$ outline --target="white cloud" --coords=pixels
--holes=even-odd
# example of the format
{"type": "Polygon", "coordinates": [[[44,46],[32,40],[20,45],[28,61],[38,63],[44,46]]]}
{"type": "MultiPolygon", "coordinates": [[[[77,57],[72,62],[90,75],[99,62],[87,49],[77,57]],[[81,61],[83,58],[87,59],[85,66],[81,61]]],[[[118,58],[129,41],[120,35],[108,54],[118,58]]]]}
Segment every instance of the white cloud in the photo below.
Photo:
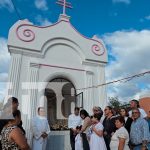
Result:
{"type": "Polygon", "coordinates": [[[8,76],[8,71],[10,59],[10,53],[9,55],[7,45],[7,40],[5,38],[1,38],[0,36],[0,99],[2,99],[4,97],[6,84],[8,76]]]}
{"type": "Polygon", "coordinates": [[[130,4],[131,2],[131,0],[112,0],[113,3],[121,3],[130,4]]]}
{"type": "Polygon", "coordinates": [[[145,17],[146,20],[150,20],[150,15],[149,15],[145,17]]]}
{"type": "Polygon", "coordinates": [[[53,24],[47,19],[49,18],[44,18],[40,15],[39,14],[36,18],[35,16],[36,23],[37,21],[38,25],[43,26],[47,26],[53,24]]]}
{"type": "Polygon", "coordinates": [[[35,0],[35,5],[37,9],[44,10],[48,10],[47,4],[46,0],[35,0]]]}
{"type": "Polygon", "coordinates": [[[0,102],[2,102],[2,99],[3,101],[6,93],[6,85],[8,85],[4,82],[0,82],[0,102]]]}
{"type": "MultiPolygon", "coordinates": [[[[106,70],[106,74],[107,80],[114,80],[122,78],[149,70],[150,70],[150,41],[150,31],[148,30],[137,31],[133,30],[135,31],[119,31],[109,34],[105,34],[103,38],[107,46],[110,47],[109,54],[115,57],[115,61],[112,60],[110,64],[107,66],[106,70]]],[[[121,99],[126,100],[132,97],[137,97],[137,95],[141,95],[139,94],[144,92],[142,91],[150,91],[150,79],[149,75],[145,75],[145,76],[140,78],[134,79],[128,82],[124,83],[109,85],[108,88],[108,92],[109,92],[108,96],[119,96],[121,99]]]]}
{"type": "Polygon", "coordinates": [[[0,80],[0,81],[4,81],[5,79],[4,79],[6,76],[7,75],[4,75],[8,73],[8,69],[9,65],[10,55],[8,51],[7,44],[7,40],[3,38],[0,38],[0,76],[1,76],[5,77],[3,78],[4,80],[0,80]]]}
{"type": "Polygon", "coordinates": [[[0,0],[0,8],[7,8],[11,13],[14,9],[14,8],[10,0],[0,0]]]}
{"type": "Polygon", "coordinates": [[[145,17],[140,19],[139,21],[142,23],[145,21],[150,21],[150,15],[149,15],[145,16],[145,17]]]}

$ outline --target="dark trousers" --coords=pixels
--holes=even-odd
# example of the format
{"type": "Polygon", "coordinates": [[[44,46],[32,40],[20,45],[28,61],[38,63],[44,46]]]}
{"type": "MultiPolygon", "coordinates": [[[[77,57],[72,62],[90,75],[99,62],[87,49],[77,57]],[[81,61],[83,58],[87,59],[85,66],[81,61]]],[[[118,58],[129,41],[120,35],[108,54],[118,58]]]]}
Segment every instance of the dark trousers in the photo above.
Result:
{"type": "Polygon", "coordinates": [[[0,140],[0,150],[2,150],[2,145],[0,140]]]}
{"type": "Polygon", "coordinates": [[[89,143],[87,139],[87,137],[85,133],[82,133],[81,136],[82,136],[83,146],[83,150],[90,150],[89,143]]]}
{"type": "Polygon", "coordinates": [[[70,142],[72,150],[75,150],[75,137],[74,133],[70,128],[70,142]]]}
{"type": "Polygon", "coordinates": [[[108,150],[110,150],[110,145],[111,137],[105,136],[104,137],[105,142],[107,149],[108,150]]]}

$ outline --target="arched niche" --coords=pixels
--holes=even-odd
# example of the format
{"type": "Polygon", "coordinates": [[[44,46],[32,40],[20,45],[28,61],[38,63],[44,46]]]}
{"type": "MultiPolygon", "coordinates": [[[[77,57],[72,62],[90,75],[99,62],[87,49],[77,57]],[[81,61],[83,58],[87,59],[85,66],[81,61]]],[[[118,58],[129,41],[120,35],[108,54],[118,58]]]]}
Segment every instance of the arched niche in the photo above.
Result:
{"type": "Polygon", "coordinates": [[[68,122],[68,118],[75,106],[76,97],[76,90],[74,85],[71,81],[66,78],[62,77],[58,77],[56,78],[52,78],[54,79],[50,80],[46,88],[45,89],[45,96],[47,100],[47,115],[51,130],[68,130],[68,125],[67,127],[68,122]]]}

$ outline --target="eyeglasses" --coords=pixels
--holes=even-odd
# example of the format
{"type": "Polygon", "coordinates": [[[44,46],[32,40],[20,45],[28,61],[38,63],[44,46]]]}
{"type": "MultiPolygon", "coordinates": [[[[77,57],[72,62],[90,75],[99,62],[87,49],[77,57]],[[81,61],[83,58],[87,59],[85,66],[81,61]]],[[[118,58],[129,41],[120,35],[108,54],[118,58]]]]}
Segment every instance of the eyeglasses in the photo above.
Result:
{"type": "Polygon", "coordinates": [[[126,112],[123,110],[121,111],[119,112],[126,112]]]}
{"type": "Polygon", "coordinates": [[[132,114],[138,114],[140,112],[132,112],[132,114]]]}

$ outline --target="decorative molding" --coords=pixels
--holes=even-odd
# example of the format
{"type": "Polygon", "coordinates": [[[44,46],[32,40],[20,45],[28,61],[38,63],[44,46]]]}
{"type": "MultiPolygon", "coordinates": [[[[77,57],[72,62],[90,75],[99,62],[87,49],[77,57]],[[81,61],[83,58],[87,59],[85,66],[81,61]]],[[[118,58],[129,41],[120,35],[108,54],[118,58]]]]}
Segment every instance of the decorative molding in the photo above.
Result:
{"type": "Polygon", "coordinates": [[[96,55],[100,56],[104,54],[105,53],[105,49],[101,43],[100,46],[96,44],[95,44],[93,45],[92,46],[92,52],[96,55]]]}
{"type": "Polygon", "coordinates": [[[81,71],[82,72],[86,71],[86,70],[78,68],[74,68],[65,66],[61,66],[48,64],[35,64],[37,63],[33,64],[35,66],[39,65],[40,66],[46,67],[57,68],[69,70],[77,71],[81,71]]]}
{"type": "Polygon", "coordinates": [[[18,39],[20,39],[22,41],[26,42],[30,42],[34,40],[35,38],[35,34],[30,28],[29,30],[29,26],[32,26],[27,24],[21,24],[23,25],[19,25],[16,30],[16,32],[18,39]]]}
{"type": "Polygon", "coordinates": [[[83,66],[84,65],[98,67],[96,66],[105,67],[106,65],[106,63],[99,61],[94,61],[87,59],[85,60],[87,61],[82,61],[83,66]]]}
{"type": "MultiPolygon", "coordinates": [[[[52,27],[62,22],[64,22],[69,23],[70,27],[77,33],[84,38],[88,40],[90,40],[98,43],[103,46],[103,45],[99,40],[91,38],[89,38],[85,36],[78,32],[70,22],[67,18],[67,20],[60,19],[59,21],[51,25],[42,27],[43,26],[39,27],[41,26],[37,26],[30,24],[22,24],[17,27],[16,32],[18,38],[22,41],[26,42],[30,42],[34,40],[35,38],[35,33],[30,29],[26,27],[29,27],[42,28],[40,29],[45,28],[52,27]],[[19,32],[21,28],[25,28],[21,34],[19,32]],[[32,38],[30,39],[23,39],[25,38],[32,38]],[[21,37],[22,36],[24,37],[21,37]],[[31,37],[32,36],[34,37],[31,37]]],[[[60,18],[63,18],[61,15],[60,18]]]]}
{"type": "Polygon", "coordinates": [[[11,91],[9,91],[9,93],[7,94],[12,95],[14,95],[12,96],[18,97],[18,92],[20,77],[20,75],[21,71],[20,73],[21,68],[22,56],[21,54],[13,54],[11,58],[11,62],[9,75],[8,80],[11,84],[12,82],[12,89],[8,86],[9,87],[11,91]]]}

